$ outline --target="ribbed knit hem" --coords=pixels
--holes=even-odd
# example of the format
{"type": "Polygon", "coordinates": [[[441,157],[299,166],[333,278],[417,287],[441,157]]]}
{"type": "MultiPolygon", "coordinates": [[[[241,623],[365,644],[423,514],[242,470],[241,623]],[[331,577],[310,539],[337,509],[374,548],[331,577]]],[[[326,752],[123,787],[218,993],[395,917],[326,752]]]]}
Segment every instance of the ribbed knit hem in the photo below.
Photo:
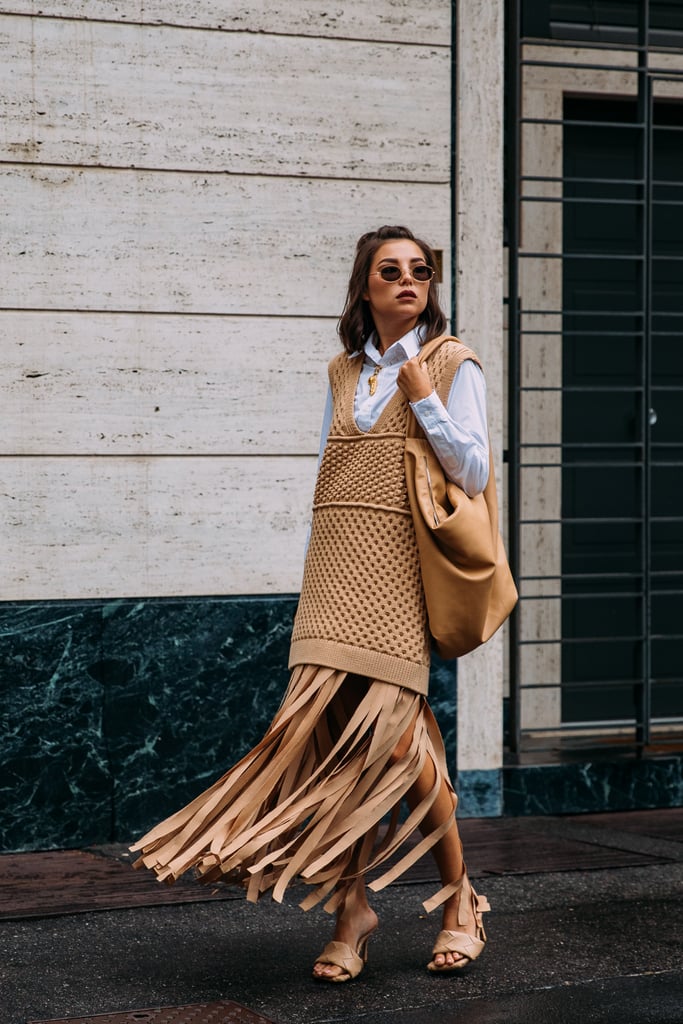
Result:
{"type": "Polygon", "coordinates": [[[338,642],[314,639],[292,641],[289,658],[289,669],[305,664],[324,666],[399,685],[424,696],[428,695],[429,673],[429,665],[413,663],[397,657],[353,647],[338,642]]]}

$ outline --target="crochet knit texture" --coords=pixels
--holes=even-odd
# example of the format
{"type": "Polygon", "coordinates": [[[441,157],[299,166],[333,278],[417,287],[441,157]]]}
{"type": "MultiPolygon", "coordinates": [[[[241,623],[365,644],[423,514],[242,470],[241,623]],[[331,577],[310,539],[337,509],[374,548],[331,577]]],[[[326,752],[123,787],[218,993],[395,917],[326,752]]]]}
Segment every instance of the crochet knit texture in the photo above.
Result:
{"type": "MultiPolygon", "coordinates": [[[[358,429],[353,416],[354,397],[363,357],[351,358],[344,353],[331,360],[329,371],[335,410],[314,496],[312,528],[298,609],[293,630],[289,664],[319,664],[398,684],[420,693],[427,694],[430,658],[430,641],[417,547],[405,482],[404,457],[408,402],[399,389],[368,433],[358,429]]],[[[430,375],[440,396],[447,396],[463,348],[447,342],[428,361],[430,375]]]]}

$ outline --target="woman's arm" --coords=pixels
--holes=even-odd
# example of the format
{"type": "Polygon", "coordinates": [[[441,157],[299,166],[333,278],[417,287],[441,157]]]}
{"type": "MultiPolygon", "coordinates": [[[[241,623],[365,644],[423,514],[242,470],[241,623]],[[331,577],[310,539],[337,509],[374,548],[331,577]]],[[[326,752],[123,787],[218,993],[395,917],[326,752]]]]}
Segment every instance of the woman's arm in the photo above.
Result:
{"type": "Polygon", "coordinates": [[[486,388],[484,376],[478,365],[471,360],[465,360],[458,369],[449,393],[446,408],[433,390],[428,396],[411,403],[411,407],[419,424],[428,438],[441,464],[448,479],[460,486],[468,495],[473,496],[484,490],[488,479],[489,467],[489,448],[486,403],[486,388]]]}

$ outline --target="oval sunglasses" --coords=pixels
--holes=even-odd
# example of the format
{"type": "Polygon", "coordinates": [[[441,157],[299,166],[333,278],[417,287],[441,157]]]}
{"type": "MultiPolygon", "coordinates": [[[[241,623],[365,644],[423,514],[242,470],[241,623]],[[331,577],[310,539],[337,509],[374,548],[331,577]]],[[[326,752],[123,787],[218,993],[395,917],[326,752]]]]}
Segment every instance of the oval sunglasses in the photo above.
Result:
{"type": "MultiPolygon", "coordinates": [[[[396,282],[403,276],[403,271],[399,266],[393,265],[387,265],[372,273],[368,276],[380,276],[385,282],[392,283],[396,282]]],[[[434,270],[426,264],[420,264],[410,268],[409,273],[416,282],[425,283],[431,280],[434,275],[434,270]]]]}

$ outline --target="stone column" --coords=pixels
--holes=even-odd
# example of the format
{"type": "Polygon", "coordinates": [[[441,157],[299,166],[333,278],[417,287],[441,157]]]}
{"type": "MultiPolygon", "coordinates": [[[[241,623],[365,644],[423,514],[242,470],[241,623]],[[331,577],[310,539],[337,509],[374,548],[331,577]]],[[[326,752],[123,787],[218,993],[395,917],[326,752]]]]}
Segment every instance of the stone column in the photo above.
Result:
{"type": "MultiPolygon", "coordinates": [[[[486,373],[490,431],[494,450],[499,498],[503,499],[502,458],[505,397],[504,393],[503,266],[503,136],[504,0],[465,0],[457,4],[455,61],[456,79],[454,118],[456,123],[455,172],[456,235],[455,244],[456,334],[480,355],[486,373]]],[[[462,815],[500,815],[502,807],[502,717],[505,650],[501,631],[482,648],[458,661],[457,784],[462,815]]]]}

